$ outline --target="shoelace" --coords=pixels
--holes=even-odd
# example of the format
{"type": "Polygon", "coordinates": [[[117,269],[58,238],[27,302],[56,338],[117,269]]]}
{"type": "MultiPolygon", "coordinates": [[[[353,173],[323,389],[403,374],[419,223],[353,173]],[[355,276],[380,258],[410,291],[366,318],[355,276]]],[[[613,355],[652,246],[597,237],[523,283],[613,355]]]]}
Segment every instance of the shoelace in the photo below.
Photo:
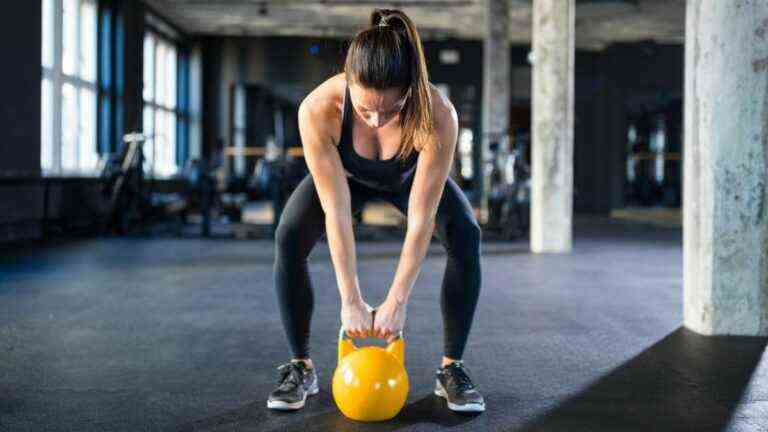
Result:
{"type": "Polygon", "coordinates": [[[468,369],[460,362],[457,361],[452,363],[444,368],[445,371],[455,384],[459,391],[469,390],[473,388],[473,385],[468,375],[468,369]]]}
{"type": "Polygon", "coordinates": [[[290,363],[283,364],[277,367],[279,373],[279,377],[280,387],[288,388],[286,386],[289,384],[296,386],[301,384],[303,380],[303,372],[301,368],[298,364],[293,362],[288,362],[290,363]]]}

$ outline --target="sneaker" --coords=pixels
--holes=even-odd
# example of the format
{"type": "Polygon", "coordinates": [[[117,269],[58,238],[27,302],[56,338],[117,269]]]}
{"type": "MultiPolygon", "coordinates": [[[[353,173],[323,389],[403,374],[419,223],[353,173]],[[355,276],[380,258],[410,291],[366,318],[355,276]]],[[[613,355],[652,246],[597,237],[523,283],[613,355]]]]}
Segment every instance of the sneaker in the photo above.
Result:
{"type": "Polygon", "coordinates": [[[317,394],[319,391],[317,375],[314,368],[308,368],[304,362],[290,362],[280,365],[277,369],[280,375],[278,387],[270,393],[267,403],[267,408],[282,410],[297,410],[304,407],[307,396],[317,394]]]}
{"type": "Polygon", "coordinates": [[[435,394],[446,399],[448,407],[453,411],[468,412],[481,412],[485,410],[485,405],[483,396],[476,390],[469,377],[468,370],[461,361],[456,361],[444,367],[438,368],[436,373],[437,377],[436,382],[435,394]]]}

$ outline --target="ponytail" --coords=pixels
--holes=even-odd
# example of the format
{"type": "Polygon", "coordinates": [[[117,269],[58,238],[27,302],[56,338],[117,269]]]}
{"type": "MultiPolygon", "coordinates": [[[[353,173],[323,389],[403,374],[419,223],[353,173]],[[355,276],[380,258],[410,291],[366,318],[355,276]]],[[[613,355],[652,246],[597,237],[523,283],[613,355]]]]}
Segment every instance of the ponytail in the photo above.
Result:
{"type": "Polygon", "coordinates": [[[401,112],[400,119],[403,136],[401,147],[398,154],[400,160],[405,160],[416,150],[420,151],[434,145],[439,145],[439,140],[435,140],[435,131],[433,121],[432,106],[427,67],[420,38],[415,26],[406,14],[397,9],[375,9],[370,16],[370,27],[358,33],[350,44],[344,66],[344,71],[348,84],[354,82],[364,87],[379,90],[383,90],[393,87],[403,87],[409,96],[401,112]]]}

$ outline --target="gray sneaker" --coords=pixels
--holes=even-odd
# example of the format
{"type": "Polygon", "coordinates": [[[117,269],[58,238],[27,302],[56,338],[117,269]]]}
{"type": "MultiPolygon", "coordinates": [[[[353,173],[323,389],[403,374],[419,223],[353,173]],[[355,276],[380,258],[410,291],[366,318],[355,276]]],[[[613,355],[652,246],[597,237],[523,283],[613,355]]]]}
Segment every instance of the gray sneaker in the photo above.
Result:
{"type": "Polygon", "coordinates": [[[485,405],[483,396],[476,390],[469,377],[469,371],[461,361],[456,361],[446,366],[438,368],[436,374],[437,377],[436,382],[435,394],[446,399],[448,407],[453,411],[468,412],[481,412],[485,410],[485,405]]]}
{"type": "Polygon", "coordinates": [[[277,369],[279,373],[279,384],[277,388],[270,393],[267,403],[268,408],[280,410],[298,410],[304,406],[307,396],[317,394],[319,391],[317,375],[314,368],[308,368],[304,362],[291,362],[280,365],[277,369]]]}

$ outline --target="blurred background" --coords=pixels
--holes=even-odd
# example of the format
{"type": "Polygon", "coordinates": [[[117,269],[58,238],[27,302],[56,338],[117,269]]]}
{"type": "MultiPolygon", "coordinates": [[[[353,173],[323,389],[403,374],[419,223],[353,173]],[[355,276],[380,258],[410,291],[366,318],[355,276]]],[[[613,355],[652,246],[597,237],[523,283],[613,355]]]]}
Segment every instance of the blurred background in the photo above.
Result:
{"type": "MultiPolygon", "coordinates": [[[[16,144],[5,144],[0,165],[0,193],[6,203],[0,223],[0,239],[7,241],[86,234],[166,234],[269,238],[286,197],[306,173],[297,126],[297,106],[307,93],[341,68],[348,42],[366,23],[375,2],[340,0],[306,1],[238,1],[154,0],[148,1],[44,0],[18,3],[6,30],[15,67],[7,75],[3,94],[15,104],[8,111],[8,130],[16,144]]],[[[576,21],[573,212],[680,226],[684,8],[684,1],[612,1],[579,2],[576,21]]],[[[488,235],[514,241],[526,236],[529,221],[531,146],[531,3],[523,0],[509,2],[509,116],[504,145],[491,147],[489,157],[480,157],[483,131],[483,65],[484,9],[480,1],[405,1],[423,39],[431,81],[449,97],[459,113],[459,140],[452,174],[479,212],[483,198],[488,202],[487,216],[481,218],[488,235]],[[485,170],[490,179],[484,188],[481,174],[485,170]]],[[[370,203],[359,221],[360,236],[400,230],[404,220],[394,209],[370,203]]]]}

